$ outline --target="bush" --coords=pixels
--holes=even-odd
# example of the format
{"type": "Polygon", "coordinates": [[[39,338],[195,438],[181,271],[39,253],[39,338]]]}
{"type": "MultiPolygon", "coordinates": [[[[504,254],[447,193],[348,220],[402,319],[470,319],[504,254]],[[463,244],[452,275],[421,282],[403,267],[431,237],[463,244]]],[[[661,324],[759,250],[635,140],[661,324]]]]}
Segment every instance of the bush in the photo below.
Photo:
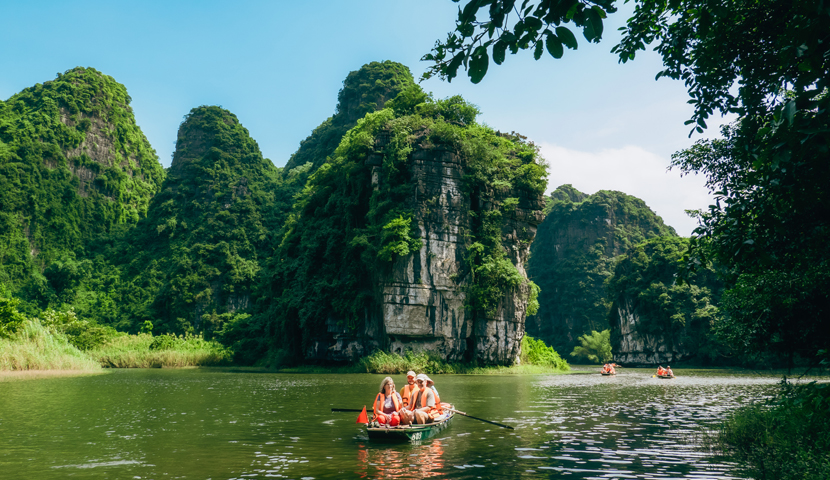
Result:
{"type": "Polygon", "coordinates": [[[26,319],[26,317],[18,312],[17,307],[19,304],[19,300],[15,298],[4,298],[0,297],[0,338],[6,337],[7,338],[11,337],[20,327],[26,319]]]}
{"type": "Polygon", "coordinates": [[[389,353],[381,351],[377,351],[372,354],[361,359],[359,363],[365,368],[367,373],[394,374],[403,374],[410,370],[420,373],[433,374],[446,374],[459,373],[453,364],[448,363],[435,355],[427,352],[421,352],[415,353],[408,350],[404,356],[394,353],[389,353]]]}
{"type": "Polygon", "coordinates": [[[777,394],[765,403],[759,403],[736,411],[721,427],[714,437],[708,440],[709,446],[723,454],[729,455],[743,463],[747,474],[753,478],[785,480],[814,480],[830,478],[830,388],[830,384],[818,384],[814,382],[804,385],[794,385],[785,379],[781,383],[777,394]]]}
{"type": "Polygon", "coordinates": [[[570,369],[569,365],[560,356],[553,348],[548,346],[541,340],[525,335],[522,340],[520,360],[522,364],[529,365],[544,366],[566,371],[570,369]]]}

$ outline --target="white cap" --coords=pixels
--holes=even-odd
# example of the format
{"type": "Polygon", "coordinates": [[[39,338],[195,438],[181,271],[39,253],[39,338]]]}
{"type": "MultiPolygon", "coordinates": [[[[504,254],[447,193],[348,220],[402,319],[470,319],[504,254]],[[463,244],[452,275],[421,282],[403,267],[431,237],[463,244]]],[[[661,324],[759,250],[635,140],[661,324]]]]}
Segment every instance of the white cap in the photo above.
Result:
{"type": "Polygon", "coordinates": [[[416,375],[416,373],[415,372],[410,370],[410,371],[407,372],[406,376],[409,377],[415,377],[416,375]]]}

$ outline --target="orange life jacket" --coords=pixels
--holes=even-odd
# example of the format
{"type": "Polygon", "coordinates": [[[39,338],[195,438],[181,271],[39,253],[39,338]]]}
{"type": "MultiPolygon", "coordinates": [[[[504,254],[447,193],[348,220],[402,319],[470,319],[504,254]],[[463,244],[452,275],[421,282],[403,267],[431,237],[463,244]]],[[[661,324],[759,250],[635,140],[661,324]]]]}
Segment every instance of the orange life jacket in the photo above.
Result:
{"type": "Polygon", "coordinates": [[[428,413],[433,419],[442,413],[443,411],[440,405],[439,395],[433,389],[429,387],[425,387],[424,389],[417,392],[419,396],[418,401],[412,403],[414,410],[414,406],[416,403],[421,406],[419,408],[427,407],[427,392],[432,391],[435,400],[435,404],[433,407],[429,407],[430,409],[428,413]]]}
{"type": "Polygon", "coordinates": [[[659,367],[657,371],[657,375],[661,375],[661,376],[666,374],[664,369],[661,367],[659,367]]]}
{"type": "MultiPolygon", "coordinates": [[[[385,396],[383,393],[379,393],[376,397],[373,407],[373,411],[374,415],[384,414],[382,410],[383,406],[385,403],[385,396]],[[380,402],[381,410],[378,409],[378,402],[380,402]]],[[[400,411],[402,407],[401,403],[397,395],[393,394],[392,397],[394,406],[396,411],[400,411]]]]}
{"type": "MultiPolygon", "coordinates": [[[[416,384],[411,385],[407,384],[402,389],[400,393],[402,398],[404,407],[410,407],[410,400],[415,398],[419,390],[416,384]]],[[[411,404],[414,405],[414,400],[411,404]]]]}

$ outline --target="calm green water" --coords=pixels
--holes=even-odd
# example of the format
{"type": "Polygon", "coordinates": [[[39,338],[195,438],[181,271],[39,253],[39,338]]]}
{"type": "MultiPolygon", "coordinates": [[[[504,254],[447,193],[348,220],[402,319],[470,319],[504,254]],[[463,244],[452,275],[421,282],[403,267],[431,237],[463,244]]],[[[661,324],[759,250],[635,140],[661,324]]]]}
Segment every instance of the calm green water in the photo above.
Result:
{"type": "MultiPolygon", "coordinates": [[[[699,428],[715,424],[736,407],[771,394],[779,376],[733,375],[720,371],[676,370],[677,380],[651,379],[652,370],[623,369],[617,377],[603,377],[593,372],[551,376],[433,376],[442,398],[470,414],[513,425],[513,432],[459,416],[439,436],[420,445],[371,444],[351,413],[330,413],[330,407],[359,408],[372,402],[383,375],[314,375],[243,373],[201,369],[181,370],[116,370],[95,376],[34,380],[0,383],[0,479],[89,479],[374,478],[645,478],[736,479],[733,468],[695,449],[694,438],[699,428]]],[[[405,380],[394,377],[399,387],[405,380]]]]}

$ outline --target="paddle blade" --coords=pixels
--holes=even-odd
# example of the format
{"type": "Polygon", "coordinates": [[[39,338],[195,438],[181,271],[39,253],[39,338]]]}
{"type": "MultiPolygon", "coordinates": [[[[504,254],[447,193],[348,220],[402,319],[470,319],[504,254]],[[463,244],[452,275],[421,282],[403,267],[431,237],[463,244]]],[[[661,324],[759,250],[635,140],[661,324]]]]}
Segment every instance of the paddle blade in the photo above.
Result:
{"type": "Polygon", "coordinates": [[[356,423],[360,423],[367,424],[369,423],[366,407],[364,406],[356,421],[356,423]]]}

